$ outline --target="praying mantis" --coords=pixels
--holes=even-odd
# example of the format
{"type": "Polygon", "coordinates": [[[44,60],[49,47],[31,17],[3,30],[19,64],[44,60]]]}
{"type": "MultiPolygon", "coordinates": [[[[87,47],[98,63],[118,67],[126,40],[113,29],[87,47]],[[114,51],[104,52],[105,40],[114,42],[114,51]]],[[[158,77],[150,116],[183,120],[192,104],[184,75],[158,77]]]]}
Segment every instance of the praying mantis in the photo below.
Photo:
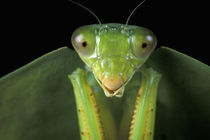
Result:
{"type": "Polygon", "coordinates": [[[128,25],[129,18],[133,13],[144,1],[142,1],[133,11],[125,24],[114,23],[102,24],[95,14],[82,5],[75,2],[73,2],[89,11],[96,17],[100,24],[87,25],[80,27],[73,32],[71,40],[73,46],[80,57],[86,65],[84,69],[79,68],[69,75],[69,78],[73,86],[80,129],[80,135],[82,140],[99,140],[106,139],[115,140],[119,139],[140,140],[152,140],[154,135],[155,114],[157,91],[161,75],[151,68],[148,68],[143,65],[155,48],[157,43],[157,39],[153,32],[146,28],[132,25],[128,25]],[[124,106],[125,110],[119,112],[120,119],[113,117],[113,113],[119,113],[114,111],[110,108],[119,108],[124,106]],[[126,104],[126,101],[122,101],[124,95],[128,100],[132,97],[134,105],[126,104]],[[112,102],[119,102],[119,106],[112,106],[112,102]],[[130,112],[133,118],[129,119],[128,118],[130,112]],[[129,130],[123,129],[129,125],[129,130]]]}
{"type": "MultiPolygon", "coordinates": [[[[201,138],[210,139],[210,114],[209,110],[210,106],[210,70],[209,66],[187,55],[167,47],[162,47],[155,50],[157,39],[153,32],[145,28],[128,24],[130,16],[125,24],[113,23],[102,24],[99,20],[99,24],[87,25],[80,27],[73,32],[72,37],[72,44],[76,51],[66,47],[59,48],[40,57],[18,69],[0,78],[0,140],[67,140],[71,139],[76,140],[80,139],[87,140],[99,140],[103,139],[108,140],[164,140],[168,139],[173,140],[196,140],[201,138]]],[[[176,39],[180,46],[184,48],[192,47],[197,45],[187,46],[183,45],[179,39],[176,39]]],[[[24,55],[30,55],[24,52],[24,55]]]]}

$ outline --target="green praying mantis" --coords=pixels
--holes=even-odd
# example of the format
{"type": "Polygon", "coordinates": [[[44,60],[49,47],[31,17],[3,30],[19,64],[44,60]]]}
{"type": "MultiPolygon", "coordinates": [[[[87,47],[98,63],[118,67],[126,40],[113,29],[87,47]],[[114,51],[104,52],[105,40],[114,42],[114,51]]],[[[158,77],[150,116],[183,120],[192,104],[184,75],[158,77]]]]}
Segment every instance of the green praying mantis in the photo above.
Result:
{"type": "MultiPolygon", "coordinates": [[[[209,110],[210,106],[210,70],[209,66],[187,55],[173,49],[165,47],[155,48],[157,39],[151,31],[145,28],[126,24],[103,24],[99,24],[80,27],[72,34],[72,43],[76,51],[66,47],[63,47],[48,53],[38,58],[26,65],[0,78],[0,140],[77,140],[81,139],[86,140],[98,140],[102,139],[107,140],[149,140],[153,139],[158,140],[195,140],[203,138],[210,139],[210,114],[209,110]]],[[[195,45],[184,46],[181,40],[177,39],[179,46],[185,48],[197,46],[195,45]]],[[[25,51],[23,55],[29,55],[25,51]]]]}
{"type": "Polygon", "coordinates": [[[119,139],[140,140],[152,140],[154,135],[155,114],[157,91],[158,85],[161,75],[151,68],[147,68],[142,66],[149,57],[153,50],[155,49],[157,42],[156,36],[149,29],[132,25],[128,25],[128,21],[133,13],[144,1],[142,1],[133,11],[125,24],[112,23],[106,24],[101,24],[100,20],[98,20],[97,16],[84,6],[75,2],[73,2],[89,11],[96,17],[100,24],[87,25],[76,29],[72,35],[71,41],[73,46],[80,57],[86,65],[86,70],[79,68],[72,73],[69,77],[74,89],[78,117],[80,129],[81,139],[86,140],[100,140],[104,139],[115,140],[119,139]],[[120,99],[124,96],[128,96],[126,98],[130,96],[135,96],[133,102],[135,102],[133,106],[129,105],[125,108],[129,109],[120,114],[121,118],[120,120],[113,117],[113,113],[118,113],[113,111],[109,108],[114,108],[117,106],[112,106],[112,102],[119,102],[119,106],[123,106],[120,99]],[[132,112],[132,119],[129,121],[127,112],[132,112]],[[129,130],[124,130],[126,125],[129,125],[129,130]],[[132,90],[134,86],[139,87],[135,90],[132,90]],[[133,76],[139,73],[140,77],[133,76]]]}

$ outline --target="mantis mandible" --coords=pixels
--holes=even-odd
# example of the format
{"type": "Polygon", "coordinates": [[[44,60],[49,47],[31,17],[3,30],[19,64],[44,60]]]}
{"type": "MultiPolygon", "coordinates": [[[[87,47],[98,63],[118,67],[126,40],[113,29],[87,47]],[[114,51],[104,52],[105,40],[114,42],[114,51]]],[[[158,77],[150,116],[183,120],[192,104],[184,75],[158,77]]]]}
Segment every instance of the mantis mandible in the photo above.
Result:
{"type": "Polygon", "coordinates": [[[94,140],[109,139],[114,140],[118,139],[141,140],[152,140],[154,135],[154,128],[157,90],[159,81],[161,76],[156,71],[151,68],[146,68],[142,66],[155,48],[157,43],[157,39],[153,32],[146,28],[127,24],[132,13],[145,1],[142,1],[132,12],[129,17],[126,24],[111,23],[107,24],[102,24],[95,14],[82,5],[75,2],[73,2],[89,11],[96,17],[99,22],[99,24],[88,25],[80,27],[73,32],[71,40],[73,46],[80,57],[86,65],[86,70],[79,68],[72,73],[69,77],[74,89],[78,117],[80,129],[81,139],[86,140],[94,140]],[[129,93],[125,93],[128,96],[135,96],[134,106],[128,107],[132,114],[131,120],[129,123],[129,131],[124,134],[124,126],[127,122],[128,115],[126,113],[126,109],[121,115],[121,120],[117,120],[120,123],[116,123],[116,118],[113,117],[113,113],[111,109],[113,100],[119,103],[129,82],[133,84],[138,83],[138,89],[129,93]],[[133,74],[140,73],[141,77],[134,81],[133,74]]]}

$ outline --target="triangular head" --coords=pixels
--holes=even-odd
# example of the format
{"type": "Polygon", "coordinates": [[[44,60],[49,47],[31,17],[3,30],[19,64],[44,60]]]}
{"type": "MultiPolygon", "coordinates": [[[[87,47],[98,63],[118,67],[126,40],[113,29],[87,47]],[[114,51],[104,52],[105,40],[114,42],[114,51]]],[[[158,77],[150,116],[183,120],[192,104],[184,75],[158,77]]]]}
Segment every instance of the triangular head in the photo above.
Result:
{"type": "Polygon", "coordinates": [[[155,48],[157,43],[156,37],[149,29],[142,27],[131,25],[113,23],[107,24],[96,24],[83,26],[75,30],[72,36],[71,40],[73,45],[75,49],[78,53],[81,58],[93,72],[96,79],[100,85],[103,89],[107,97],[117,96],[118,97],[122,97],[124,90],[125,85],[127,84],[134,74],[137,69],[145,62],[155,48]]]}

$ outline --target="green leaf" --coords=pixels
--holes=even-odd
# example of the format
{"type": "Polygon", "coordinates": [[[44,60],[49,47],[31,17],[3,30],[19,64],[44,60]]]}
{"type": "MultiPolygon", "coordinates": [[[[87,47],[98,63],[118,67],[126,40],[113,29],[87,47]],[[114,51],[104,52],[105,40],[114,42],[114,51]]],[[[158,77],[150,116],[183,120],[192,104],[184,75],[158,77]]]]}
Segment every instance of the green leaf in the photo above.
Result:
{"type": "Polygon", "coordinates": [[[77,68],[75,67],[84,66],[75,52],[67,48],[62,48],[45,55],[23,67],[4,77],[0,81],[0,140],[5,140],[68,140],[72,138],[79,139],[79,130],[76,113],[75,103],[73,94],[72,85],[69,83],[68,74],[73,72],[77,68]]]}
{"type": "MultiPolygon", "coordinates": [[[[72,86],[69,82],[68,78],[68,74],[72,73],[77,67],[83,68],[83,63],[78,56],[73,50],[66,48],[62,48],[45,55],[17,70],[5,76],[0,79],[0,139],[3,140],[64,140],[74,139],[76,140],[80,138],[74,96],[72,86]]],[[[160,48],[154,52],[146,64],[147,66],[151,67],[162,74],[158,94],[156,121],[155,136],[155,140],[200,139],[205,136],[207,140],[210,136],[209,132],[210,128],[210,67],[190,57],[168,48],[160,48]]]]}
{"type": "Polygon", "coordinates": [[[210,67],[188,56],[174,50],[167,48],[163,47],[155,52],[147,63],[151,67],[163,75],[162,76],[159,87],[157,105],[156,123],[155,134],[155,139],[162,140],[184,140],[188,139],[193,140],[197,140],[205,137],[205,139],[210,139],[210,132],[209,134],[210,126],[210,67]]]}

